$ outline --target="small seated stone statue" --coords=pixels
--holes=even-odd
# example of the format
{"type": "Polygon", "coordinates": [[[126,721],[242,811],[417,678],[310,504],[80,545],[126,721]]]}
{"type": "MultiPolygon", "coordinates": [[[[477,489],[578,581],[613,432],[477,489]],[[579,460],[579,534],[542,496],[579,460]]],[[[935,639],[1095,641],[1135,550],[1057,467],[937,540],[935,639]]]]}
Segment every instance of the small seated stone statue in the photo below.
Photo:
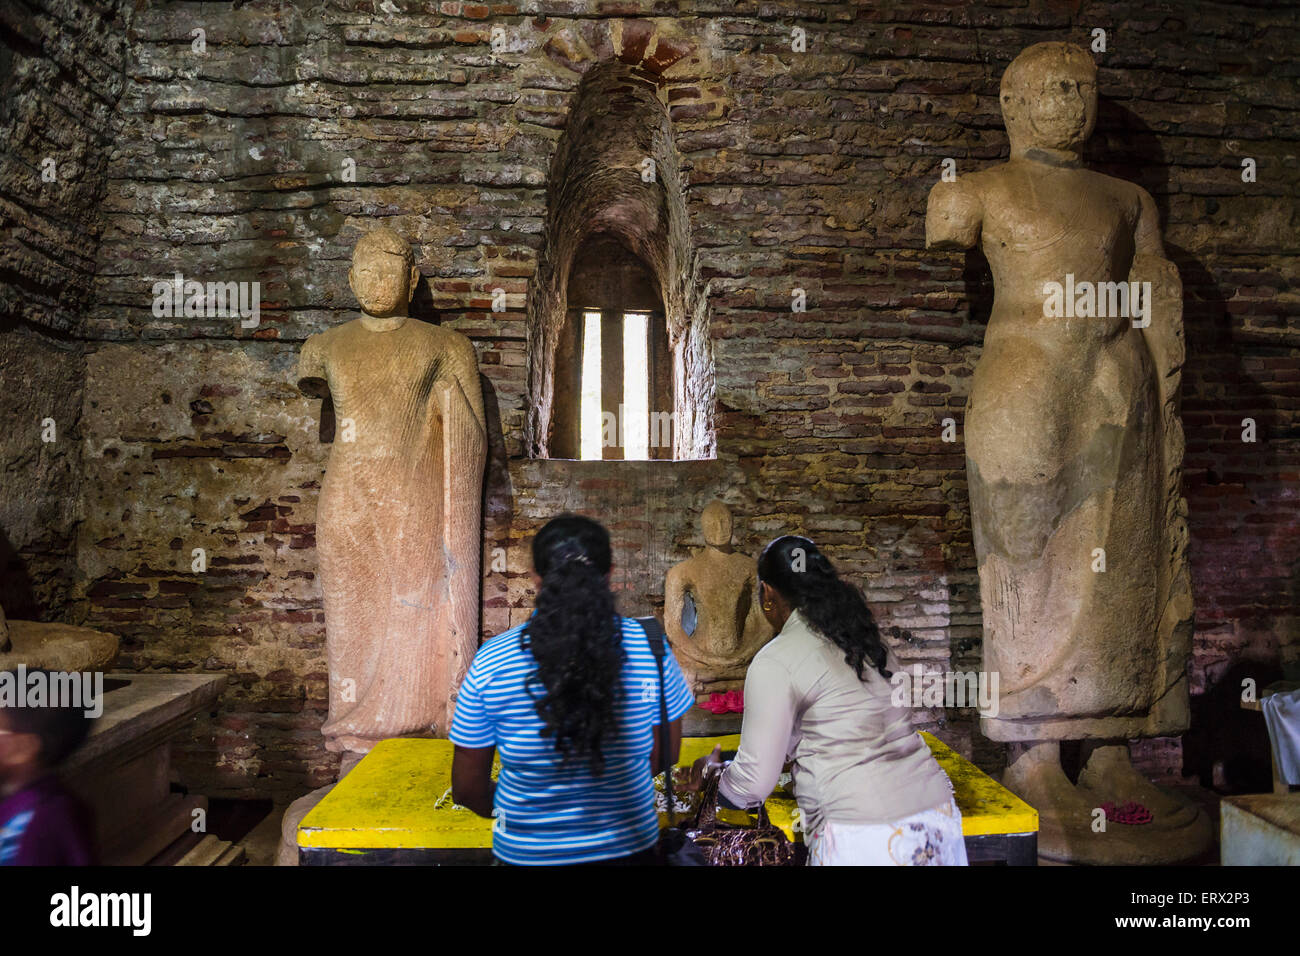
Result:
{"type": "Polygon", "coordinates": [[[679,664],[701,702],[716,693],[742,690],[747,667],[757,651],[774,636],[759,607],[757,565],[752,557],[732,551],[733,518],[729,508],[718,500],[705,507],[701,520],[706,548],[670,569],[665,579],[665,629],[679,664]]]}

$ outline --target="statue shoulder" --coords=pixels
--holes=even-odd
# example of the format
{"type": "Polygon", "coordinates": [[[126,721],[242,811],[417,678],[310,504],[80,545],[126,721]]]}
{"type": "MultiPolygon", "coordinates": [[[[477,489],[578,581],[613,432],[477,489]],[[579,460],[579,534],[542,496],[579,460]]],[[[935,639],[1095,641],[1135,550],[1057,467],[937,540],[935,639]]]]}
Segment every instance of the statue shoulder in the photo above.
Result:
{"type": "Polygon", "coordinates": [[[309,336],[303,342],[303,353],[310,351],[317,354],[324,355],[331,349],[350,336],[360,325],[360,318],[355,318],[346,322],[332,326],[309,336]]]}
{"type": "Polygon", "coordinates": [[[757,561],[749,554],[743,551],[735,550],[730,553],[727,557],[730,564],[734,567],[748,572],[757,573],[757,561]]]}
{"type": "Polygon", "coordinates": [[[928,196],[926,222],[926,247],[941,249],[965,249],[974,246],[978,240],[984,216],[985,198],[990,172],[963,175],[952,181],[941,181],[933,186],[928,196]]]}
{"type": "Polygon", "coordinates": [[[1148,191],[1138,183],[1094,169],[1084,169],[1081,190],[1091,193],[1095,190],[1099,194],[1113,197],[1128,214],[1137,217],[1146,217],[1158,213],[1154,200],[1148,191]]]}
{"type": "Polygon", "coordinates": [[[462,364],[468,362],[477,367],[477,353],[471,340],[460,331],[423,321],[420,325],[422,334],[439,350],[450,356],[462,364]]]}
{"type": "Polygon", "coordinates": [[[303,342],[303,350],[309,350],[318,351],[324,348],[331,341],[336,337],[337,325],[309,335],[303,342]]]}
{"type": "Polygon", "coordinates": [[[691,572],[697,561],[697,556],[693,555],[678,562],[670,567],[667,572],[665,578],[666,582],[677,583],[684,583],[684,579],[689,578],[691,572]]]}
{"type": "MultiPolygon", "coordinates": [[[[1118,195],[1126,211],[1126,218],[1134,233],[1136,256],[1149,260],[1155,259],[1164,260],[1166,255],[1163,244],[1160,212],[1155,200],[1145,188],[1134,182],[1114,177],[1107,177],[1114,194],[1118,195]]],[[[1162,272],[1167,271],[1166,266],[1174,270],[1172,274],[1176,281],[1177,271],[1170,262],[1156,268],[1162,272]]]]}
{"type": "Polygon", "coordinates": [[[323,397],[327,392],[328,366],[333,345],[337,342],[340,327],[336,326],[308,336],[304,341],[299,353],[296,377],[299,389],[305,394],[312,397],[323,397]]]}

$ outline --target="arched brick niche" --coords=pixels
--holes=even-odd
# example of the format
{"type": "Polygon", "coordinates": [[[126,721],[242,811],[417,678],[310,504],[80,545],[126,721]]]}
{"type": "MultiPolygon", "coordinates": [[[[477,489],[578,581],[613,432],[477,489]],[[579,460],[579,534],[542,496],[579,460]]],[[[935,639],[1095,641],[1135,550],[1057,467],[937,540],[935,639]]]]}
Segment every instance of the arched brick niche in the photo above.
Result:
{"type": "Polygon", "coordinates": [[[707,289],[698,280],[698,268],[669,115],[653,77],[644,64],[607,61],[590,66],[579,84],[549,171],[546,224],[537,272],[528,292],[529,346],[529,400],[526,437],[531,458],[573,457],[573,404],[577,399],[573,369],[574,313],[587,303],[569,300],[574,278],[589,286],[593,249],[605,248],[611,266],[634,274],[633,263],[641,264],[657,289],[667,350],[665,398],[671,398],[673,421],[671,452],[674,459],[712,458],[715,453],[714,417],[715,385],[708,321],[707,289]]]}

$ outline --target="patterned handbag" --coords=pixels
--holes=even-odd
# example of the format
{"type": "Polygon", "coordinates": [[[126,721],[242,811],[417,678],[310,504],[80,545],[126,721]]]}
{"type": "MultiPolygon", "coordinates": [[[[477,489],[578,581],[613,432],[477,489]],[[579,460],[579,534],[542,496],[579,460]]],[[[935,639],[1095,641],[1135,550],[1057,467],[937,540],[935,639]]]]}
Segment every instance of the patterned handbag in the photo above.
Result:
{"type": "Polygon", "coordinates": [[[715,770],[707,775],[701,788],[700,799],[693,824],[685,828],[687,835],[713,866],[794,866],[800,863],[799,847],[788,839],[782,830],[771,823],[765,805],[759,805],[756,825],[735,825],[719,821],[717,817],[718,787],[722,772],[715,770]]]}

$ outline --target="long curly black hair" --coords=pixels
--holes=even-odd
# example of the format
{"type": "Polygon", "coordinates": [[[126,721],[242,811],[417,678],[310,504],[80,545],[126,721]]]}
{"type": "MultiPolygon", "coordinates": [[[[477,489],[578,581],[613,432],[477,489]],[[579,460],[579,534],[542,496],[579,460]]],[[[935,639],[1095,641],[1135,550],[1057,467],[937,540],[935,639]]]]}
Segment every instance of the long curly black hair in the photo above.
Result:
{"type": "Polygon", "coordinates": [[[845,652],[845,660],[861,680],[868,664],[888,680],[892,673],[886,666],[886,649],[873,615],[860,589],[840,577],[830,562],[809,538],[787,535],[773,540],[764,549],[758,561],[758,574],[761,581],[776,589],[818,631],[845,652]]]}
{"type": "Polygon", "coordinates": [[[538,666],[526,683],[544,727],[543,736],[552,737],[564,763],[586,758],[596,776],[604,772],[604,739],[615,727],[616,709],[622,686],[621,673],[624,656],[621,622],[606,577],[611,567],[610,535],[600,523],[582,516],[565,514],[548,521],[532,541],[533,568],[541,578],[535,613],[520,634],[521,648],[529,648],[538,666]]]}

